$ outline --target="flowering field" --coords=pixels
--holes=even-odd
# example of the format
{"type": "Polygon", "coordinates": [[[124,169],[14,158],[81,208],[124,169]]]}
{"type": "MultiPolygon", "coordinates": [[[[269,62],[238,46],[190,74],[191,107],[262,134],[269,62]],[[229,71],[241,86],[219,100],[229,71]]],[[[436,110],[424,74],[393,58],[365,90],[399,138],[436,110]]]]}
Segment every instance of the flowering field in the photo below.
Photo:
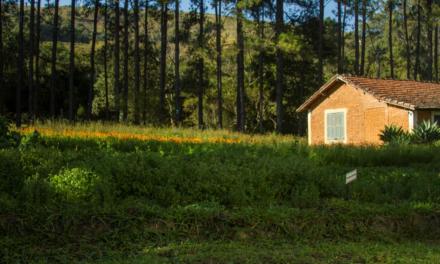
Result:
{"type": "Polygon", "coordinates": [[[234,144],[238,143],[249,144],[270,144],[291,143],[305,140],[304,139],[291,136],[284,136],[272,134],[262,135],[251,135],[236,133],[224,130],[207,130],[201,131],[197,129],[165,128],[160,128],[135,126],[107,123],[85,123],[73,125],[61,122],[55,123],[37,124],[33,126],[24,127],[19,131],[24,134],[28,134],[37,131],[42,135],[46,137],[64,137],[97,139],[114,138],[124,140],[131,139],[129,140],[151,141],[179,143],[192,143],[196,144],[205,143],[215,143],[234,144]]]}

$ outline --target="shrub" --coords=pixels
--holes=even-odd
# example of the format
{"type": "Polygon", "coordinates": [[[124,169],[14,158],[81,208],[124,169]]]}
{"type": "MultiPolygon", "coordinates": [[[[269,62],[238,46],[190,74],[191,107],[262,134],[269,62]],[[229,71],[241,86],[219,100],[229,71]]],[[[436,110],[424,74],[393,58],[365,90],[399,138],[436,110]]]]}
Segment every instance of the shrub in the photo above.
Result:
{"type": "Polygon", "coordinates": [[[81,168],[73,168],[71,169],[65,169],[50,178],[50,182],[55,191],[63,197],[69,201],[77,202],[80,201],[94,202],[98,201],[103,202],[104,198],[108,198],[109,192],[109,188],[104,184],[102,180],[97,174],[90,170],[81,168]]]}
{"type": "Polygon", "coordinates": [[[402,128],[394,125],[389,125],[391,126],[385,126],[385,128],[381,131],[380,135],[380,139],[385,143],[398,144],[410,143],[410,137],[409,133],[405,132],[402,128]]]}
{"type": "Polygon", "coordinates": [[[15,146],[17,146],[20,141],[20,136],[17,132],[11,131],[9,130],[10,125],[9,121],[5,118],[1,116],[0,117],[0,149],[15,146]]]}
{"type": "Polygon", "coordinates": [[[440,140],[440,128],[437,124],[436,122],[432,123],[428,121],[424,121],[414,129],[413,134],[413,140],[418,143],[432,143],[438,140],[440,140]]]}

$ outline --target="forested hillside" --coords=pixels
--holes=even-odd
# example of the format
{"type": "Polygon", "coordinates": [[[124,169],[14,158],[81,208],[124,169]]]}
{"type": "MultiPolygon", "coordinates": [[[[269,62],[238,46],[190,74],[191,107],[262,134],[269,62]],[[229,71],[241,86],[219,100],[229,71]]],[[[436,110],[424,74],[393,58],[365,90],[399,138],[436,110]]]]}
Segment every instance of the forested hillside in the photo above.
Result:
{"type": "Polygon", "coordinates": [[[59,2],[34,0],[16,2],[1,0],[0,55],[0,112],[15,117],[17,124],[51,117],[75,120],[96,119],[132,122],[136,124],[197,126],[201,128],[221,127],[251,132],[274,131],[301,134],[305,132],[304,116],[295,113],[296,107],[331,76],[337,73],[346,73],[373,77],[438,81],[438,30],[439,4],[435,1],[410,0],[282,1],[253,0],[249,1],[191,1],[191,10],[179,10],[180,1],[106,1],[102,0],[77,2],[73,6],[59,6],[59,2]],[[327,5],[335,7],[330,15],[327,5]]]}

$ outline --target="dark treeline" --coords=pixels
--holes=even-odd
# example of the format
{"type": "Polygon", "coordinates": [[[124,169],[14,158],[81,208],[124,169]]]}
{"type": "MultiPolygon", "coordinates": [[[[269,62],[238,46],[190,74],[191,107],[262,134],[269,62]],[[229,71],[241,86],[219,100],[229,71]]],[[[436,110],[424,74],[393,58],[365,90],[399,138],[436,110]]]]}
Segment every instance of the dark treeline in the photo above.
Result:
{"type": "Polygon", "coordinates": [[[70,6],[60,6],[59,0],[22,0],[18,1],[0,0],[0,113],[15,118],[17,126],[37,119],[104,120],[156,125],[196,126],[200,128],[222,128],[253,132],[305,133],[304,116],[295,112],[296,107],[332,75],[341,73],[383,78],[410,79],[438,82],[438,29],[440,13],[439,2],[432,0],[291,0],[287,1],[275,0],[226,1],[222,0],[163,1],[155,0],[99,0],[71,1],[70,6]],[[190,10],[181,11],[182,4],[191,6],[190,10]]]}

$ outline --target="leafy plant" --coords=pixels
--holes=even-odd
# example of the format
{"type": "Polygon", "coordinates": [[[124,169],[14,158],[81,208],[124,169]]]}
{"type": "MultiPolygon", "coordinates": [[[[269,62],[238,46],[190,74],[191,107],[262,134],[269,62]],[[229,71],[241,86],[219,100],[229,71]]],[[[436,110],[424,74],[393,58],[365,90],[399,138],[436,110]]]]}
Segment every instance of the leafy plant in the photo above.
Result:
{"type": "Polygon", "coordinates": [[[424,121],[414,129],[413,134],[413,138],[415,142],[420,143],[432,143],[438,140],[440,140],[440,128],[435,121],[434,123],[428,121],[424,121]]]}
{"type": "Polygon", "coordinates": [[[399,127],[395,125],[391,125],[389,126],[385,126],[385,128],[381,131],[380,135],[380,139],[385,143],[393,143],[395,144],[410,143],[410,135],[400,127],[399,127]]]}
{"type": "Polygon", "coordinates": [[[5,117],[1,116],[0,117],[0,149],[9,147],[16,146],[19,144],[20,140],[20,136],[17,132],[13,131],[10,130],[10,123],[5,117]]]}

